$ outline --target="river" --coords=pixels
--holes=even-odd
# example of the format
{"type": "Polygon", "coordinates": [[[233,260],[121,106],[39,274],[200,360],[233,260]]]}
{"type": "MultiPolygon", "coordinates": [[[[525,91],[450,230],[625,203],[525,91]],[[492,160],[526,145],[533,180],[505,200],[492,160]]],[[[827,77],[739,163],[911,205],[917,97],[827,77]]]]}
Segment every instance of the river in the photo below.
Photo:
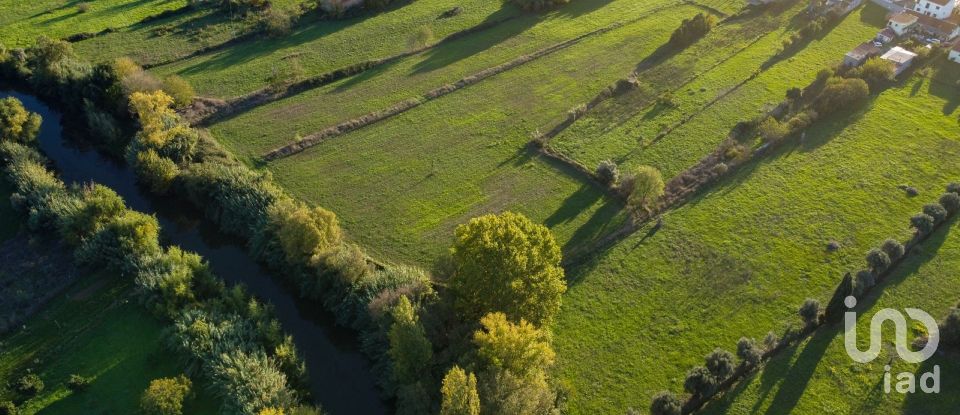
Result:
{"type": "Polygon", "coordinates": [[[248,255],[242,242],[225,236],[195,210],[172,201],[152,197],[137,185],[133,172],[124,164],[103,155],[92,148],[81,146],[66,139],[61,114],[33,96],[11,91],[0,91],[0,98],[11,96],[18,98],[29,111],[38,113],[44,118],[38,139],[42,152],[52,160],[59,175],[67,183],[98,183],[111,188],[122,196],[129,208],[156,216],[161,226],[164,245],[176,245],[200,255],[208,262],[215,273],[229,284],[244,283],[251,294],[273,306],[284,331],[291,335],[307,367],[313,398],[330,414],[365,414],[376,415],[389,413],[388,406],[380,397],[368,360],[359,350],[359,341],[353,332],[335,325],[331,315],[315,305],[299,301],[295,290],[282,284],[248,255]]]}

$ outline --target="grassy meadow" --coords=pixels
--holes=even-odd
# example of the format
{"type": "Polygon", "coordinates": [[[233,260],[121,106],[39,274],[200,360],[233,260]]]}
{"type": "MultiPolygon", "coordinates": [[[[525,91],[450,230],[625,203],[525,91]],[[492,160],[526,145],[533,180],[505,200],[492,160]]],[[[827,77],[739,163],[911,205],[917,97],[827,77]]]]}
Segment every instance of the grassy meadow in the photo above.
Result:
{"type": "MultiPolygon", "coordinates": [[[[675,108],[658,105],[636,106],[636,100],[629,94],[620,100],[611,100],[574,124],[551,142],[554,147],[588,166],[595,166],[602,160],[614,160],[626,169],[639,165],[653,165],[667,177],[671,177],[695,163],[724,139],[737,122],[750,119],[780,102],[789,88],[806,86],[819,70],[840,62],[846,52],[860,43],[873,38],[883,26],[884,9],[869,4],[853,12],[829,32],[784,59],[771,60],[785,38],[799,28],[789,25],[768,34],[732,58],[698,76],[696,80],[672,92],[675,108]],[[715,103],[714,99],[747,79],[767,61],[774,64],[715,103]],[[656,139],[665,126],[671,126],[692,114],[692,118],[662,138],[656,139]]],[[[689,49],[693,58],[701,55],[694,46],[689,49]]],[[[666,61],[666,68],[685,66],[666,61]]],[[[681,54],[675,59],[681,62],[691,57],[681,54]]],[[[700,44],[705,47],[714,43],[705,38],[700,44]]],[[[723,36],[719,30],[709,36],[723,36]]]]}
{"type": "MultiPolygon", "coordinates": [[[[131,294],[131,285],[111,276],[93,275],[76,283],[40,312],[27,321],[22,329],[0,338],[0,377],[11,383],[30,371],[39,375],[46,387],[40,394],[19,405],[22,414],[114,414],[139,412],[139,396],[152,379],[181,374],[179,357],[166,349],[163,325],[146,312],[131,294]],[[86,390],[75,392],[66,386],[71,374],[94,378],[86,390]]],[[[203,383],[194,378],[194,397],[186,401],[185,412],[192,414],[216,414],[220,403],[205,391],[203,383]]],[[[0,400],[17,400],[8,383],[0,389],[0,400]]]]}
{"type": "Polygon", "coordinates": [[[0,28],[0,43],[10,47],[22,47],[31,45],[37,36],[43,35],[53,38],[60,38],[83,32],[97,32],[109,28],[118,29],[136,23],[145,17],[185,6],[187,0],[102,0],[90,1],[68,0],[0,0],[0,28]]]}
{"type": "Polygon", "coordinates": [[[909,218],[925,204],[937,200],[946,184],[960,176],[957,112],[956,69],[942,62],[944,69],[931,80],[913,78],[875,98],[867,108],[857,113],[827,119],[808,130],[803,144],[788,145],[743,168],[707,192],[664,216],[664,224],[659,231],[644,229],[568,273],[572,280],[555,333],[562,378],[572,385],[572,413],[591,414],[632,406],[645,409],[651,396],[663,388],[681,392],[684,374],[717,346],[732,350],[741,336],[761,338],[770,330],[781,331],[785,325],[797,319],[796,310],[806,297],[827,301],[845,272],[862,269],[864,254],[887,238],[907,239],[909,218]],[[921,193],[912,199],[897,187],[904,184],[915,186],[921,193]],[[825,248],[829,241],[838,241],[842,249],[831,253],[825,248]]]}
{"type": "MultiPolygon", "coordinates": [[[[632,69],[640,61],[665,42],[669,33],[662,31],[664,23],[672,27],[696,13],[695,9],[678,8],[585,40],[570,47],[425,104],[409,112],[331,140],[298,155],[267,164],[277,180],[297,195],[336,211],[349,234],[376,253],[400,260],[422,262],[433,260],[449,243],[455,226],[483,213],[514,209],[550,226],[563,243],[587,243],[614,228],[623,220],[619,202],[606,198],[599,189],[558,165],[540,160],[527,146],[532,132],[556,115],[562,114],[632,69]]],[[[251,124],[273,118],[268,116],[249,118],[245,115],[225,124],[247,122],[229,135],[214,127],[214,135],[236,151],[255,144],[258,152],[282,143],[257,144],[265,138],[254,136],[239,143],[232,140],[258,133],[251,124]]]]}
{"type": "MultiPolygon", "coordinates": [[[[879,358],[867,364],[855,363],[845,352],[843,323],[826,327],[819,333],[794,348],[789,349],[766,364],[762,371],[742,382],[722,399],[708,406],[703,414],[784,413],[791,410],[797,413],[915,414],[952,413],[960,406],[960,396],[951,392],[960,388],[960,362],[956,351],[941,352],[921,364],[911,364],[901,360],[892,347],[882,347],[879,358]],[[939,366],[941,393],[934,395],[922,393],[902,394],[895,391],[896,374],[909,371],[919,378],[923,373],[932,372],[935,365],[939,366]],[[884,367],[887,363],[892,367],[891,393],[884,393],[884,367]]],[[[956,270],[960,268],[960,236],[954,223],[942,228],[920,247],[918,254],[912,256],[876,290],[882,290],[872,294],[858,305],[858,343],[861,350],[866,350],[869,334],[869,318],[883,307],[901,311],[907,308],[920,308],[939,320],[960,301],[960,281],[956,277],[956,270]]],[[[894,331],[886,326],[883,339],[894,339],[894,331]]]]}

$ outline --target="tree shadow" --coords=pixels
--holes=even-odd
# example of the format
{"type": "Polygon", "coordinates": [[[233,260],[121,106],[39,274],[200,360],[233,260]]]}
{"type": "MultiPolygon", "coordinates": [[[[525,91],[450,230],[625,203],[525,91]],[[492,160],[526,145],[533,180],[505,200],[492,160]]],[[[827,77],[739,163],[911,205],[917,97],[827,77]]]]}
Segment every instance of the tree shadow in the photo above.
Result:
{"type": "Polygon", "coordinates": [[[503,7],[485,18],[481,23],[468,30],[477,30],[483,33],[479,35],[459,38],[448,42],[443,41],[425,53],[425,58],[414,65],[411,74],[419,74],[433,71],[447,66],[491,48],[527,30],[540,20],[535,16],[522,15],[518,18],[514,18],[521,12],[513,5],[509,3],[504,3],[503,7]]]}

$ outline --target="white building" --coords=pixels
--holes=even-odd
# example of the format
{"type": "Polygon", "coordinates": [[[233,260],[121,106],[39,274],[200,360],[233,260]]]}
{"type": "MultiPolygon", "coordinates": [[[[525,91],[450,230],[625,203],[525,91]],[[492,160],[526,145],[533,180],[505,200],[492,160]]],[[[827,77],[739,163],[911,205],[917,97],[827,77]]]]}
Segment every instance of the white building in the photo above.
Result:
{"type": "Polygon", "coordinates": [[[899,76],[904,71],[909,68],[913,61],[917,56],[917,54],[898,46],[891,49],[880,57],[883,59],[892,62],[895,66],[894,75],[899,76]]]}
{"type": "Polygon", "coordinates": [[[959,63],[960,63],[960,42],[958,42],[950,50],[948,55],[948,59],[954,62],[959,63]]]}
{"type": "Polygon", "coordinates": [[[922,14],[939,19],[947,19],[952,15],[958,0],[919,0],[913,9],[922,14]]]}

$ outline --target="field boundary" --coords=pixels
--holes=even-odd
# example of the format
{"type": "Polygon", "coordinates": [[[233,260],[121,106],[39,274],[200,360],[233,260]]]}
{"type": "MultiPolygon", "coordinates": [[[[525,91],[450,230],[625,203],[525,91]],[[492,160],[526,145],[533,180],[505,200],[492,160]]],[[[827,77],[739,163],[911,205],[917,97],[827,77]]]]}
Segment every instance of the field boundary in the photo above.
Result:
{"type": "Polygon", "coordinates": [[[588,38],[599,35],[604,34],[629,24],[636,23],[669,6],[663,6],[645,12],[640,16],[624,21],[617,22],[552,45],[529,54],[521,56],[505,63],[485,69],[456,81],[431,90],[422,95],[402,101],[389,108],[372,112],[327,128],[316,133],[311,134],[297,141],[272,150],[262,155],[262,159],[268,162],[299,153],[324,141],[365,127],[403,113],[431,101],[450,94],[477,83],[520,66],[577,44],[588,38]]]}
{"type": "MultiPolygon", "coordinates": [[[[183,111],[183,115],[192,126],[205,126],[228,119],[257,107],[306,92],[361,73],[422,53],[472,34],[482,32],[523,16],[515,15],[480,24],[454,33],[434,43],[382,58],[368,60],[353,64],[289,84],[280,88],[268,86],[247,94],[226,100],[204,98],[197,100],[195,104],[183,111]]],[[[216,49],[175,60],[169,63],[202,55],[230,45],[239,38],[216,45],[216,49]]]]}

